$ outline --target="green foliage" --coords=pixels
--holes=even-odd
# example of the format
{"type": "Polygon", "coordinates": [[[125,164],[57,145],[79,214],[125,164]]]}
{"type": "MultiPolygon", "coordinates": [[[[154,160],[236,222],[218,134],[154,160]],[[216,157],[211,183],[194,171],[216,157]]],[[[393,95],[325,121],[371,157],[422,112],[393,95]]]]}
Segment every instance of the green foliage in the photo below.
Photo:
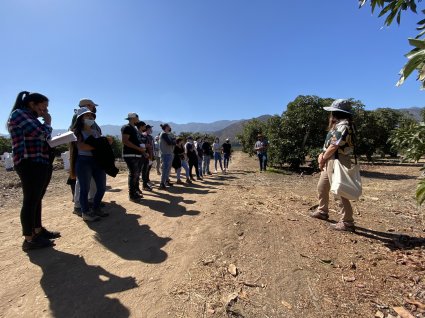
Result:
{"type": "Polygon", "coordinates": [[[236,136],[242,146],[242,151],[248,153],[250,157],[255,154],[254,148],[255,142],[256,144],[258,134],[266,134],[266,123],[256,119],[253,119],[244,123],[242,133],[236,136]]]}
{"type": "MultiPolygon", "coordinates": [[[[405,55],[408,60],[400,72],[400,78],[396,86],[402,85],[406,78],[410,76],[413,71],[418,71],[418,75],[417,79],[422,83],[422,89],[425,89],[425,41],[424,37],[425,33],[425,19],[421,19],[417,24],[418,25],[417,29],[420,33],[414,38],[409,38],[409,44],[414,47],[410,52],[405,55]]],[[[360,7],[364,6],[369,1],[373,12],[377,7],[382,9],[379,14],[379,17],[386,15],[385,22],[387,26],[391,25],[395,17],[398,24],[401,22],[401,12],[409,10],[416,13],[417,6],[416,2],[421,2],[421,0],[416,1],[414,0],[360,0],[359,3],[360,7]]],[[[425,16],[425,9],[420,12],[425,16]]]]}
{"type": "Polygon", "coordinates": [[[417,186],[416,193],[416,199],[419,205],[422,205],[425,200],[425,180],[421,180],[418,184],[417,186]]]}
{"type": "Polygon", "coordinates": [[[0,136],[0,153],[1,155],[5,152],[11,153],[12,151],[12,146],[11,139],[0,136]]]}
{"type": "Polygon", "coordinates": [[[108,136],[106,137],[110,137],[114,140],[113,141],[111,145],[115,158],[120,158],[122,157],[122,153],[123,145],[121,139],[118,138],[114,136],[108,136]]]}
{"type": "MultiPolygon", "coordinates": [[[[213,143],[216,136],[207,133],[193,132],[180,132],[179,135],[179,137],[183,138],[186,142],[187,138],[187,137],[191,136],[194,140],[198,140],[196,139],[201,138],[204,140],[207,140],[208,142],[213,143]]],[[[220,142],[224,142],[224,140],[220,140],[220,142]]]]}
{"type": "Polygon", "coordinates": [[[411,125],[394,130],[389,140],[395,149],[401,152],[406,160],[413,160],[417,162],[425,153],[425,126],[421,126],[417,124],[411,124],[411,125]]]}

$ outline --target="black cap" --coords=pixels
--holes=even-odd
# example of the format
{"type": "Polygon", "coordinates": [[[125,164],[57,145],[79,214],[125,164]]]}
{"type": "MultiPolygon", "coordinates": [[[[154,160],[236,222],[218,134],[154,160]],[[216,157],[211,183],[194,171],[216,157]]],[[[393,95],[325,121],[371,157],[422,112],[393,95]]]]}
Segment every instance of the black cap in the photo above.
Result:
{"type": "Polygon", "coordinates": [[[140,128],[142,126],[146,126],[146,123],[142,121],[140,121],[134,125],[138,128],[140,128]]]}
{"type": "Polygon", "coordinates": [[[146,127],[147,129],[152,128],[154,127],[148,124],[147,126],[146,124],[146,127]]]}

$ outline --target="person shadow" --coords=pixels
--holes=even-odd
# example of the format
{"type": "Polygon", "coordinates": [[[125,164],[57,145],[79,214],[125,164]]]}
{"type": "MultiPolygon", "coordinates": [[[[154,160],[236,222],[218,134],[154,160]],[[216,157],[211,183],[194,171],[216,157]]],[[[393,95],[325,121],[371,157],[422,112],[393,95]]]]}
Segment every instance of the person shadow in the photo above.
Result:
{"type": "Polygon", "coordinates": [[[40,282],[46,296],[50,303],[50,307],[53,317],[130,317],[130,311],[118,299],[106,297],[107,295],[132,289],[138,287],[134,277],[120,277],[109,272],[100,266],[86,264],[84,257],[52,249],[30,251],[28,255],[30,262],[40,267],[43,273],[40,282]]]}
{"type": "MultiPolygon", "coordinates": [[[[167,217],[180,217],[184,215],[193,216],[199,215],[201,211],[193,210],[189,210],[185,207],[179,204],[182,203],[193,205],[197,201],[184,199],[184,197],[179,195],[171,195],[179,193],[176,191],[183,191],[178,189],[173,188],[168,191],[170,192],[163,192],[158,194],[154,193],[151,193],[151,196],[156,196],[164,200],[151,200],[147,199],[142,202],[143,205],[150,208],[152,210],[162,213],[167,217]]],[[[192,189],[188,191],[203,192],[200,190],[196,190],[192,189]]]]}
{"type": "Polygon", "coordinates": [[[154,264],[164,262],[169,255],[161,249],[172,239],[168,237],[160,237],[150,229],[149,225],[143,225],[139,224],[140,215],[130,213],[123,207],[119,205],[113,200],[105,207],[105,212],[111,213],[107,218],[103,219],[99,222],[92,222],[87,225],[95,232],[95,239],[101,244],[109,250],[124,259],[129,260],[136,260],[147,263],[154,264]]]}

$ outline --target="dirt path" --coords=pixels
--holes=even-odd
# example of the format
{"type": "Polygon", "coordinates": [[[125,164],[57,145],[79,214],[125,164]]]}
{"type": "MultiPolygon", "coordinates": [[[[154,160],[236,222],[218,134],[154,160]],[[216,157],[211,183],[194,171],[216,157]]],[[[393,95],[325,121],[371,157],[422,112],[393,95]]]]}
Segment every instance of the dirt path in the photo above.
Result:
{"type": "MultiPolygon", "coordinates": [[[[406,297],[425,304],[425,239],[423,213],[415,205],[413,196],[419,167],[364,166],[364,195],[361,201],[354,203],[359,229],[357,234],[331,232],[327,223],[307,217],[308,209],[316,203],[315,188],[318,177],[287,174],[257,173],[256,161],[237,152],[232,162],[230,174],[212,176],[190,187],[176,186],[165,192],[146,193],[142,204],[131,203],[127,197],[127,175],[125,171],[113,179],[108,179],[109,189],[105,196],[106,209],[111,215],[100,222],[87,224],[71,213],[70,190],[65,184],[65,172],[56,170],[44,203],[44,218],[46,227],[61,231],[62,235],[54,249],[34,251],[27,255],[21,251],[19,211],[20,207],[20,190],[7,186],[2,191],[0,222],[1,253],[0,268],[3,286],[0,292],[0,316],[9,317],[291,317],[371,317],[379,310],[385,315],[395,314],[393,307],[404,305],[421,318],[420,305],[406,304],[406,297]],[[238,275],[234,276],[227,271],[230,264],[236,265],[238,275]]],[[[15,177],[8,173],[0,176],[13,181],[15,177]]],[[[337,220],[337,211],[332,211],[331,219],[337,220]]]]}

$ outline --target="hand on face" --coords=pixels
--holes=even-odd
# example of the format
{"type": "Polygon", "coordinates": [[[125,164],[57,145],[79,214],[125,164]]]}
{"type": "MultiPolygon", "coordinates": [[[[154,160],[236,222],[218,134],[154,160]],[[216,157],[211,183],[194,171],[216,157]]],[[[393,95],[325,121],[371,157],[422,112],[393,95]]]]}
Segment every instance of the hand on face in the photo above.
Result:
{"type": "Polygon", "coordinates": [[[29,106],[31,108],[30,109],[36,113],[38,117],[42,117],[45,123],[49,125],[51,124],[51,116],[48,112],[48,101],[45,101],[45,102],[34,104],[36,103],[30,102],[29,106]]]}

